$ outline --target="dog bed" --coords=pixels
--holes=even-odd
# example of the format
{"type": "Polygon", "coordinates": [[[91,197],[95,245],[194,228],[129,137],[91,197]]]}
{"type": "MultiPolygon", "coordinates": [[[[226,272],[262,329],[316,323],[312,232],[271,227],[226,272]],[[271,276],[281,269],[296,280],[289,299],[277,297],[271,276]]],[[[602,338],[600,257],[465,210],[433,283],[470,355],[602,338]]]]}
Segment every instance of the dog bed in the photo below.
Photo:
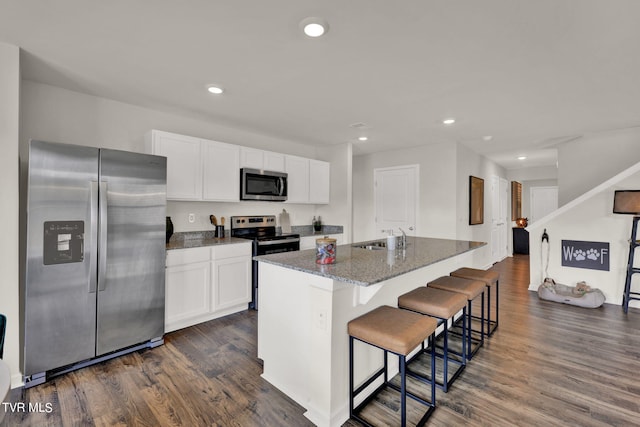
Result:
{"type": "Polygon", "coordinates": [[[605,300],[605,295],[598,289],[593,289],[584,282],[578,282],[576,286],[572,287],[562,284],[558,284],[551,278],[545,278],[544,282],[538,287],[538,295],[540,299],[588,308],[596,308],[601,306],[605,300]]]}

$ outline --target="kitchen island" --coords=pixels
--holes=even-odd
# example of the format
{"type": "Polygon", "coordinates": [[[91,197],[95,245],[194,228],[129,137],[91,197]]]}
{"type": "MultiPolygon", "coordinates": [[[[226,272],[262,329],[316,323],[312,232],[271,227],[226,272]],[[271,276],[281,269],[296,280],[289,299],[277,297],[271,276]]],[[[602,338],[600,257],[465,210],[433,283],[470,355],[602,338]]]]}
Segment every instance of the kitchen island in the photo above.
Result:
{"type": "MultiPolygon", "coordinates": [[[[318,265],[315,261],[315,249],[254,257],[259,263],[259,298],[261,302],[258,318],[258,357],[264,361],[263,377],[306,409],[305,416],[318,426],[340,426],[349,418],[348,367],[348,345],[347,322],[381,305],[396,306],[398,296],[462,266],[474,266],[474,250],[487,245],[480,242],[412,237],[408,237],[406,249],[388,250],[384,248],[365,249],[373,242],[366,242],[337,246],[337,263],[329,265],[318,265]]],[[[356,384],[382,365],[381,352],[368,346],[355,345],[355,366],[356,384]]],[[[390,358],[391,370],[396,358],[390,358]]]]}

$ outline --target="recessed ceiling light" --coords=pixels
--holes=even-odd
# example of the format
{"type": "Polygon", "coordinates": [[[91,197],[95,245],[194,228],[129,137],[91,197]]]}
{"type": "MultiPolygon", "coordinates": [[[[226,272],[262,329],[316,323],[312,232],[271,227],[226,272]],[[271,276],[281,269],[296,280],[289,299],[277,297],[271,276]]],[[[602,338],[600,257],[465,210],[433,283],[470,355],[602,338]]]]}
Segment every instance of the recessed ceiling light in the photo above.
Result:
{"type": "Polygon", "coordinates": [[[305,35],[309,37],[316,38],[326,34],[329,28],[328,23],[324,19],[316,17],[308,17],[301,21],[300,25],[305,35]]]}
{"type": "Polygon", "coordinates": [[[368,137],[364,136],[358,137],[358,140],[361,141],[367,141],[368,139],[368,137]]]}
{"type": "Polygon", "coordinates": [[[225,90],[221,87],[216,85],[208,85],[207,88],[208,91],[213,94],[222,94],[224,91],[225,90]]]}
{"type": "Polygon", "coordinates": [[[518,156],[517,159],[520,160],[524,160],[528,157],[524,156],[518,156]]]}
{"type": "Polygon", "coordinates": [[[489,141],[493,139],[494,138],[490,135],[485,135],[487,136],[483,136],[482,139],[485,141],[489,141]]]}
{"type": "Polygon", "coordinates": [[[447,119],[443,119],[442,122],[445,125],[450,125],[455,123],[455,118],[445,118],[447,119]]]}

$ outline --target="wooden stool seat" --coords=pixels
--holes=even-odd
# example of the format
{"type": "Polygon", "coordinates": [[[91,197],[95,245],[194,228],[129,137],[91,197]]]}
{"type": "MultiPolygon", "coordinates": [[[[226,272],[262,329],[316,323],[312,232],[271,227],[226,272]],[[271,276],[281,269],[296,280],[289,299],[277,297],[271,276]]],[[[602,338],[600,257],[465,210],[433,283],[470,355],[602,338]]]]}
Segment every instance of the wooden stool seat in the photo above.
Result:
{"type": "Polygon", "coordinates": [[[466,296],[461,293],[444,290],[433,287],[419,287],[399,297],[398,302],[399,307],[442,319],[447,319],[451,318],[457,313],[466,307],[467,301],[466,296]]]}
{"type": "MultiPolygon", "coordinates": [[[[456,314],[462,311],[463,319],[466,314],[467,298],[464,294],[430,287],[420,287],[398,297],[398,307],[434,317],[438,319],[438,323],[444,326],[442,331],[443,341],[442,354],[436,354],[443,359],[443,380],[436,383],[445,393],[463,371],[466,365],[466,351],[467,343],[466,322],[462,321],[463,329],[461,347],[461,361],[449,358],[449,319],[453,321],[456,314]],[[457,368],[449,379],[449,362],[457,364],[457,368]]],[[[435,346],[428,351],[436,351],[435,346]]],[[[411,370],[409,374],[416,376],[411,370]]],[[[427,352],[423,347],[422,352],[427,352]]],[[[413,359],[408,362],[411,365],[413,359]]]]}
{"type": "Polygon", "coordinates": [[[428,283],[427,286],[438,289],[451,291],[460,293],[466,296],[467,300],[472,300],[484,293],[485,287],[485,283],[477,280],[466,279],[450,276],[442,276],[428,283]]]}
{"type": "Polygon", "coordinates": [[[451,276],[474,280],[482,281],[486,284],[487,290],[487,314],[486,318],[488,334],[490,337],[498,326],[499,312],[499,279],[500,275],[498,271],[477,269],[473,268],[464,267],[456,270],[450,273],[451,276]],[[495,319],[492,319],[491,312],[491,299],[492,287],[495,288],[494,296],[495,308],[495,319]]]}
{"type": "Polygon", "coordinates": [[[381,306],[353,320],[348,323],[348,334],[353,337],[396,354],[407,355],[431,335],[437,327],[437,320],[389,306],[381,306]]]}
{"type": "MultiPolygon", "coordinates": [[[[406,396],[428,407],[417,425],[424,425],[435,409],[436,389],[436,384],[434,379],[429,381],[431,397],[428,401],[408,391],[406,383],[407,369],[407,355],[428,339],[432,348],[435,344],[435,331],[437,327],[436,319],[425,316],[405,310],[388,306],[381,306],[353,320],[348,323],[349,342],[349,377],[350,397],[349,408],[351,417],[366,425],[372,425],[360,416],[360,412],[382,388],[389,387],[400,392],[400,426],[406,426],[406,396]],[[383,367],[371,375],[358,387],[354,389],[354,340],[358,340],[384,350],[383,367]],[[389,380],[387,356],[388,352],[396,354],[399,359],[400,388],[389,380]],[[381,376],[385,376],[382,384],[355,408],[354,401],[356,397],[381,376]]],[[[431,377],[435,377],[435,352],[431,353],[431,377]]]]}
{"type": "Polygon", "coordinates": [[[468,349],[466,356],[470,360],[483,344],[485,335],[484,326],[485,321],[484,316],[484,294],[486,286],[484,282],[476,280],[465,279],[451,276],[442,276],[428,283],[427,287],[456,292],[460,293],[467,298],[467,310],[466,317],[463,322],[466,320],[466,325],[468,337],[467,341],[468,349]],[[481,297],[481,308],[480,331],[472,331],[472,301],[479,296],[481,297]],[[480,338],[475,341],[479,344],[472,350],[472,332],[479,332],[480,338]]]}
{"type": "Polygon", "coordinates": [[[500,276],[499,272],[491,270],[484,270],[464,267],[456,270],[450,273],[450,276],[482,281],[488,286],[491,286],[497,283],[500,276]]]}

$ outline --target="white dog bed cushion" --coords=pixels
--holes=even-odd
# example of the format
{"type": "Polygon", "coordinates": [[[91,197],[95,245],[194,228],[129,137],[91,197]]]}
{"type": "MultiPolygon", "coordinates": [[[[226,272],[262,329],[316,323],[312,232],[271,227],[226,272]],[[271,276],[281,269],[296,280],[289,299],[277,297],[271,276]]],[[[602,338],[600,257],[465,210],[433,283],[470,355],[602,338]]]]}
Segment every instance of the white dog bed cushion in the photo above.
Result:
{"type": "Polygon", "coordinates": [[[546,278],[543,283],[538,287],[538,295],[540,299],[546,300],[589,308],[596,308],[601,306],[605,300],[605,295],[598,289],[592,289],[583,282],[579,282],[574,288],[563,284],[557,284],[552,278],[546,278]]]}

